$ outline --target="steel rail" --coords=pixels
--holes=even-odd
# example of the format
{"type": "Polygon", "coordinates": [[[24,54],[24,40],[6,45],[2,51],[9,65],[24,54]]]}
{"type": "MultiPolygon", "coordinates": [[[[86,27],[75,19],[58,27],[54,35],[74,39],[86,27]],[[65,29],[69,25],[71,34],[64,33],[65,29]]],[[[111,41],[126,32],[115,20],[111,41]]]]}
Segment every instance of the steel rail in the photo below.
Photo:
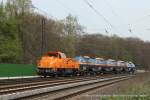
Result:
{"type": "Polygon", "coordinates": [[[71,79],[57,80],[53,81],[55,80],[51,81],[41,82],[26,84],[23,84],[10,86],[2,87],[0,89],[0,95],[5,94],[12,93],[20,91],[21,93],[21,91],[33,89],[40,88],[48,87],[58,85],[66,84],[78,82],[85,81],[94,80],[98,78],[99,77],[95,78],[87,77],[86,78],[82,79],[84,78],[71,79]]]}
{"type": "Polygon", "coordinates": [[[10,94],[8,91],[8,94],[4,94],[0,95],[0,99],[14,99],[29,98],[35,96],[41,95],[47,93],[54,93],[59,91],[63,91],[65,90],[79,87],[91,85],[99,83],[112,81],[118,79],[127,78],[131,77],[128,75],[127,76],[123,76],[108,78],[101,79],[97,78],[93,79],[85,80],[84,79],[79,81],[80,80],[73,81],[75,82],[71,81],[69,82],[71,83],[64,82],[60,83],[48,84],[44,86],[44,85],[39,86],[35,86],[31,88],[26,90],[27,89],[23,89],[21,92],[20,90],[13,93],[11,92],[10,94]]]}
{"type": "MultiPolygon", "coordinates": [[[[17,84],[2,85],[0,85],[0,91],[5,90],[3,89],[8,89],[6,90],[10,89],[15,88],[28,86],[41,84],[45,84],[50,83],[48,84],[53,83],[64,81],[66,80],[66,81],[70,80],[81,79],[85,78],[83,79],[88,79],[92,78],[90,79],[95,78],[108,78],[113,76],[113,75],[107,75],[103,76],[105,75],[101,76],[103,75],[99,76],[94,76],[86,77],[80,76],[82,77],[63,77],[59,78],[61,77],[57,78],[47,79],[44,80],[40,78],[35,81],[30,80],[32,81],[26,83],[25,81],[25,84],[23,80],[21,83],[17,84]]],[[[114,75],[115,76],[116,76],[118,75],[114,75]]]]}

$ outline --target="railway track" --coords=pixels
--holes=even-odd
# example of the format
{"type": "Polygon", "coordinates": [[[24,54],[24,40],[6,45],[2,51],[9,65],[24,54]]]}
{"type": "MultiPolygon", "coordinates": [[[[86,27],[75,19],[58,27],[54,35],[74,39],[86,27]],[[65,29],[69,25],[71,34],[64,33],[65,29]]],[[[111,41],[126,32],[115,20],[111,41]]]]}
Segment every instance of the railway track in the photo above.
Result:
{"type": "MultiPolygon", "coordinates": [[[[46,82],[33,83],[27,86],[27,83],[25,86],[21,85],[18,88],[17,86],[13,87],[9,87],[1,88],[0,91],[0,100],[10,99],[37,99],[37,98],[38,97],[42,97],[46,95],[50,94],[49,99],[58,99],[56,100],[67,98],[81,93],[82,92],[102,86],[107,85],[120,81],[131,78],[132,77],[128,75],[126,76],[115,76],[111,78],[102,78],[98,77],[88,78],[68,79],[64,80],[58,80],[46,82]]],[[[41,99],[42,98],[38,98],[39,99],[41,99]]]]}
{"type": "Polygon", "coordinates": [[[52,78],[44,78],[36,77],[34,78],[26,78],[12,79],[6,79],[0,80],[0,86],[8,85],[17,84],[28,83],[35,82],[39,82],[43,81],[52,80],[52,78]]]}
{"type": "MultiPolygon", "coordinates": [[[[5,89],[9,90],[13,88],[23,87],[28,86],[36,85],[45,84],[50,83],[48,84],[52,83],[61,82],[67,80],[84,79],[82,78],[87,79],[93,78],[93,76],[87,77],[79,76],[81,77],[63,77],[49,78],[51,77],[47,78],[35,78],[31,79],[33,78],[29,79],[28,78],[16,79],[12,79],[0,81],[0,94],[3,88],[4,91],[4,89],[7,90],[5,89]]],[[[110,74],[106,74],[104,75],[97,76],[95,77],[105,78],[115,76],[110,74]]],[[[122,75],[124,75],[123,73],[122,75]]]]}
{"type": "Polygon", "coordinates": [[[49,87],[52,86],[59,85],[72,83],[84,81],[94,80],[98,78],[101,78],[99,77],[85,77],[84,79],[82,78],[66,79],[53,80],[40,82],[28,83],[14,85],[2,86],[0,88],[0,95],[5,94],[17,92],[19,91],[20,92],[26,90],[34,89],[39,88],[49,87]]]}
{"type": "MultiPolygon", "coordinates": [[[[25,78],[21,77],[23,78],[13,79],[8,79],[10,78],[6,79],[1,79],[0,82],[0,87],[11,85],[18,85],[26,83],[33,83],[37,82],[50,81],[61,80],[68,79],[68,77],[55,77],[56,78],[50,77],[45,78],[39,77],[29,78],[25,78]]],[[[102,77],[106,77],[114,75],[112,74],[104,74],[99,76],[101,76],[102,77]]],[[[73,79],[78,78],[82,78],[82,76],[77,76],[79,77],[75,76],[73,77],[69,77],[69,78],[73,79]]]]}

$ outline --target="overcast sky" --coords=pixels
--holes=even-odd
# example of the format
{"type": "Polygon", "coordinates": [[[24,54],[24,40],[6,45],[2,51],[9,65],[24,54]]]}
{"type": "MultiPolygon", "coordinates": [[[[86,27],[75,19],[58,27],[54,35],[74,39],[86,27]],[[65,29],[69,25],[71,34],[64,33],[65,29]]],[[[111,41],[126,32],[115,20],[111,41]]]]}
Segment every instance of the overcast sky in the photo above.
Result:
{"type": "Polygon", "coordinates": [[[32,0],[34,5],[40,9],[46,12],[48,17],[52,16],[57,19],[62,19],[66,17],[69,13],[77,17],[80,24],[87,28],[84,30],[91,33],[95,33],[97,32],[102,33],[107,35],[111,35],[113,33],[120,35],[118,36],[127,37],[131,36],[134,37],[138,37],[144,40],[149,40],[150,42],[150,0],[88,0],[89,3],[93,5],[93,6],[101,15],[105,17],[108,22],[105,21],[104,18],[95,13],[84,1],[85,0],[32,0]],[[107,29],[108,33],[105,33],[107,29]],[[129,32],[130,28],[131,26],[131,32],[130,30],[129,32]]]}

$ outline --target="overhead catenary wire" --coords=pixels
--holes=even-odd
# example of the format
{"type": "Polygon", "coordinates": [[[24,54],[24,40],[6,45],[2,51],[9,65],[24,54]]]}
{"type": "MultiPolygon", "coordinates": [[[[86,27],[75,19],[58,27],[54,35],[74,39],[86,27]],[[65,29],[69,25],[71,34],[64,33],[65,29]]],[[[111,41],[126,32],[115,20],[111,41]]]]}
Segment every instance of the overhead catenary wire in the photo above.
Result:
{"type": "Polygon", "coordinates": [[[135,20],[135,21],[132,22],[132,24],[136,24],[146,19],[146,18],[150,18],[150,14],[148,15],[147,15],[135,20]]]}
{"type": "Polygon", "coordinates": [[[82,0],[96,13],[99,17],[103,18],[103,20],[111,26],[111,28],[115,29],[114,30],[120,34],[122,33],[114,26],[106,19],[104,15],[99,12],[96,8],[93,8],[95,7],[86,0],[82,0]]]}
{"type": "Polygon", "coordinates": [[[74,13],[75,16],[80,16],[80,18],[81,18],[87,22],[88,21],[90,20],[85,18],[87,17],[84,17],[80,15],[72,9],[63,3],[59,0],[55,0],[56,2],[64,8],[69,11],[70,14],[74,13]],[[70,13],[71,12],[73,13],[70,13]]]}
{"type": "MultiPolygon", "coordinates": [[[[110,9],[110,10],[114,16],[118,17],[119,19],[120,17],[114,10],[112,6],[107,0],[103,0],[110,9]]],[[[106,27],[105,30],[104,28],[105,33],[109,34],[110,33],[106,27]]],[[[123,24],[126,25],[124,23],[120,22],[123,26],[123,24]]],[[[90,1],[92,2],[93,0],[90,1]]]]}
{"type": "Polygon", "coordinates": [[[120,18],[122,17],[118,15],[111,4],[106,0],[103,0],[110,9],[110,10],[114,16],[115,16],[120,19],[120,24],[129,26],[127,30],[128,32],[133,34],[133,31],[131,27],[131,24],[127,23],[123,23],[126,22],[128,21],[126,21],[122,18],[120,18]]]}
{"type": "Polygon", "coordinates": [[[72,12],[75,13],[73,10],[60,1],[59,0],[55,0],[55,1],[67,10],[72,12]]]}
{"type": "MultiPolygon", "coordinates": [[[[84,0],[89,6],[89,7],[93,9],[96,14],[104,19],[104,21],[108,23],[112,29],[113,29],[117,32],[121,34],[121,32],[113,25],[104,17],[106,16],[104,16],[99,12],[86,0],[84,0]]],[[[70,11],[71,12],[75,13],[75,11],[71,9],[60,1],[61,0],[56,0],[57,4],[58,3],[66,9],[70,11]]],[[[46,11],[45,13],[45,11],[38,8],[33,5],[32,6],[32,7],[42,12],[46,15],[50,16],[52,18],[54,17],[52,15],[48,15],[46,11]]],[[[107,28],[105,28],[105,33],[106,31],[106,29],[108,34],[109,32],[107,29],[107,28]]],[[[84,17],[84,19],[85,19],[85,18],[84,17]]],[[[88,19],[88,21],[89,21],[89,20],[88,19]]]]}
{"type": "MultiPolygon", "coordinates": [[[[148,14],[142,17],[137,19],[131,23],[129,25],[129,32],[135,35],[133,31],[133,27],[137,25],[137,23],[141,22],[145,20],[147,19],[145,18],[150,18],[150,14],[148,14]]],[[[147,30],[146,28],[145,30],[147,30]]],[[[137,37],[138,37],[138,36],[137,35],[137,37]]]]}
{"type": "Polygon", "coordinates": [[[142,17],[138,19],[137,19],[131,23],[130,22],[129,27],[131,27],[131,25],[134,26],[138,23],[143,21],[144,20],[149,17],[150,19],[150,14],[147,15],[142,17]]]}
{"type": "MultiPolygon", "coordinates": [[[[124,23],[124,25],[127,24],[122,22],[125,22],[124,19],[121,18],[116,12],[117,11],[114,11],[113,7],[107,0],[103,0],[109,7],[114,16],[118,17],[121,21],[120,23],[123,25],[124,23]]],[[[136,20],[133,24],[128,24],[129,28],[128,26],[128,32],[134,35],[135,35],[133,30],[132,25],[141,21],[145,20],[145,18],[150,17],[150,15],[146,15],[148,16],[145,16],[136,20]]]]}
{"type": "Polygon", "coordinates": [[[110,9],[110,10],[114,16],[115,16],[120,19],[119,23],[120,21],[120,24],[128,26],[127,25],[129,24],[123,22],[127,22],[119,15],[118,14],[114,9],[112,5],[106,0],[103,0],[110,9]]]}
{"type": "Polygon", "coordinates": [[[43,13],[44,15],[45,16],[46,16],[52,19],[56,19],[51,15],[49,14],[45,11],[37,7],[33,4],[32,3],[31,7],[43,13]]]}

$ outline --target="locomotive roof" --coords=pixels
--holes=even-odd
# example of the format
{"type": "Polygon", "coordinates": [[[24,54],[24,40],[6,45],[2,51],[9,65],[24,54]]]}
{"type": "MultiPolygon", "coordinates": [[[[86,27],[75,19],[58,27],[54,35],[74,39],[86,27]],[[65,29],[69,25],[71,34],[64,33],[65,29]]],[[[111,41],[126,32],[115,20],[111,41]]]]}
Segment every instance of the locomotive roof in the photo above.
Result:
{"type": "Polygon", "coordinates": [[[58,54],[63,52],[58,52],[60,51],[56,52],[47,52],[47,54],[58,54]]]}

